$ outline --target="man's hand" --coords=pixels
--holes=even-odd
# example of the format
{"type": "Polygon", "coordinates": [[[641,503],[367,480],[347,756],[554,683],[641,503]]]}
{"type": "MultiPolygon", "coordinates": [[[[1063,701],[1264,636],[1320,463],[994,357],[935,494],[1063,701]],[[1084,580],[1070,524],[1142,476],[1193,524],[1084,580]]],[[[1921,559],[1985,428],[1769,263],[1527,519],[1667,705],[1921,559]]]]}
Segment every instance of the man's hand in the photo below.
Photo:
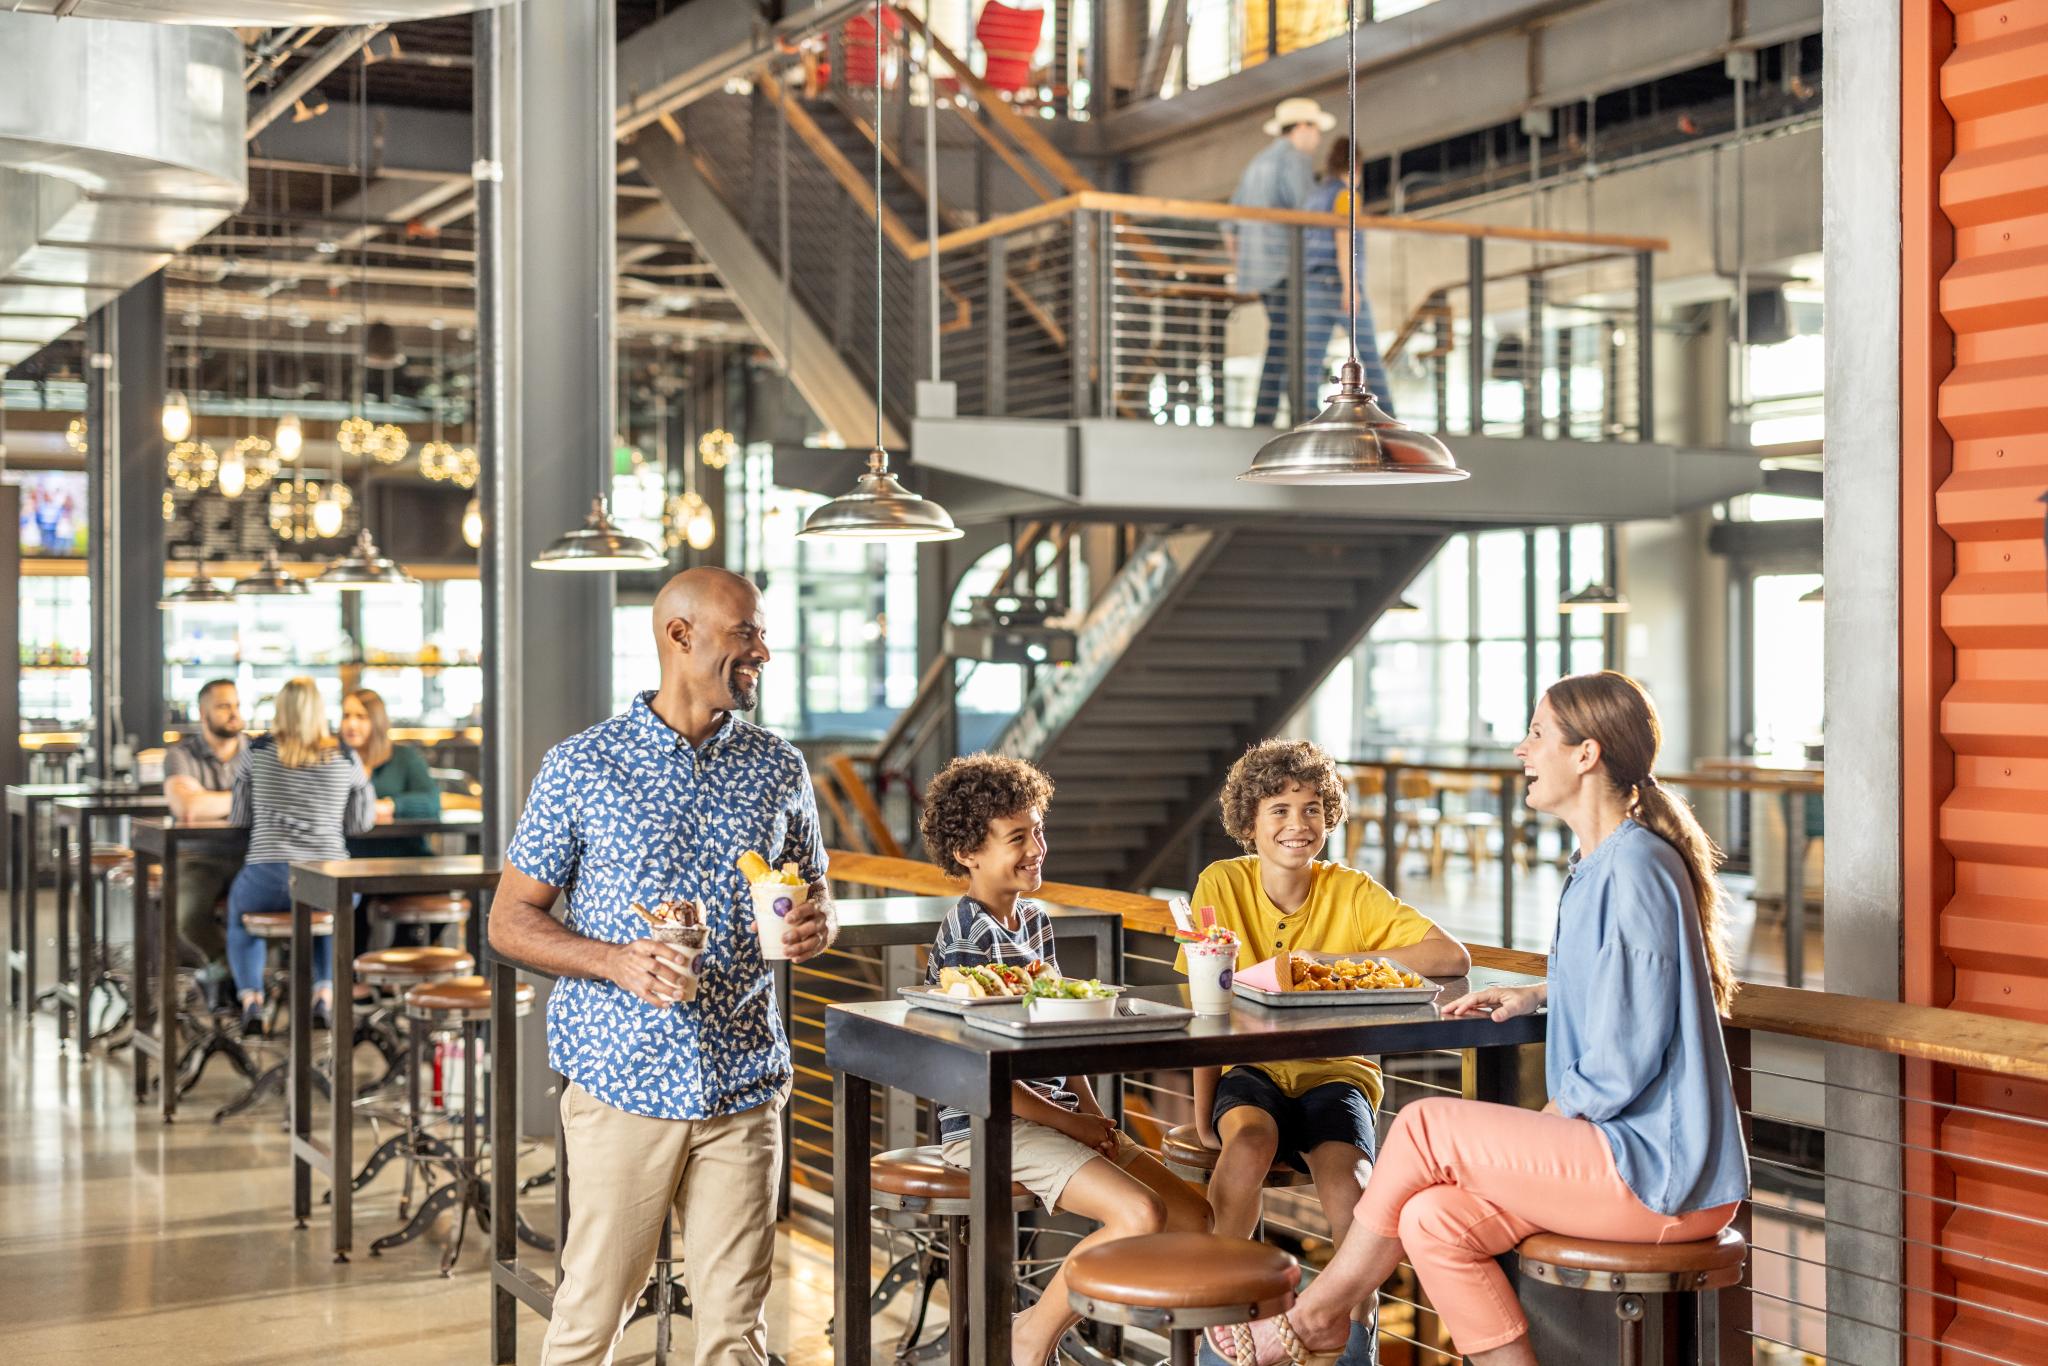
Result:
{"type": "Polygon", "coordinates": [[[683,968],[681,960],[672,949],[649,938],[641,938],[611,946],[605,977],[646,1003],[659,1007],[669,1007],[679,1000],[683,968]]]}
{"type": "Polygon", "coordinates": [[[819,881],[809,885],[805,900],[790,911],[783,923],[783,946],[792,962],[801,963],[817,956],[829,946],[836,933],[836,918],[825,882],[819,881]]]}
{"type": "Polygon", "coordinates": [[[374,804],[374,817],[376,824],[390,824],[395,819],[395,800],[391,798],[378,798],[374,804]]]}
{"type": "Polygon", "coordinates": [[[1117,1130],[1115,1124],[1104,1116],[1073,1112],[1061,1126],[1068,1135],[1112,1160],[1116,1157],[1119,1147],[1116,1137],[1117,1130]]]}

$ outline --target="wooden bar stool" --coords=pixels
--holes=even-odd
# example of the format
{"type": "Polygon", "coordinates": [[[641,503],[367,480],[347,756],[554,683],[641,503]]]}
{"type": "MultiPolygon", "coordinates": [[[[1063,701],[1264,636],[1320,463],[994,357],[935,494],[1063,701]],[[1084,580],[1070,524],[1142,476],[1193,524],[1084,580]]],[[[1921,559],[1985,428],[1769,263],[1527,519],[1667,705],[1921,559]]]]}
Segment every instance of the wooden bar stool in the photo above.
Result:
{"type": "MultiPolygon", "coordinates": [[[[352,1189],[359,1191],[395,1158],[429,1154],[453,1161],[458,1155],[441,1140],[425,1133],[420,1125],[419,1072],[416,1059],[403,1038],[397,1001],[411,987],[474,974],[475,962],[471,955],[463,949],[425,946],[375,950],[358,955],[353,965],[356,980],[379,990],[381,1000],[359,1018],[358,1036],[368,1036],[391,1063],[385,1077],[364,1089],[373,1094],[383,1088],[402,1067],[407,1071],[406,1097],[400,1131],[379,1145],[352,1179],[352,1189]]],[[[408,1161],[398,1217],[405,1220],[410,1209],[415,1166],[408,1161]]]]}
{"type": "Polygon", "coordinates": [[[1741,1283],[1748,1249],[1742,1233],[1726,1227],[1716,1237],[1689,1243],[1649,1244],[1604,1242],[1544,1233],[1526,1239],[1516,1248],[1521,1271],[1533,1279],[1569,1289],[1612,1294],[1618,1324],[1615,1360],[1622,1366],[1640,1366],[1644,1359],[1646,1295],[1689,1295],[1697,1329],[1694,1363],[1711,1362],[1714,1336],[1710,1331],[1710,1292],[1741,1283]]]}
{"type": "Polygon", "coordinates": [[[401,895],[381,898],[371,903],[370,912],[373,919],[389,926],[425,926],[425,938],[431,941],[437,938],[445,926],[466,926],[471,918],[471,908],[468,899],[459,893],[440,892],[401,895]]]}
{"type": "MultiPolygon", "coordinates": [[[[488,979],[478,976],[458,976],[412,986],[404,992],[415,1100],[422,1045],[432,1034],[459,1032],[463,1045],[462,1143],[460,1153],[447,1158],[420,1157],[421,1166],[443,1165],[450,1179],[425,1197],[405,1227],[372,1243],[372,1257],[417,1238],[427,1230],[443,1210],[456,1206],[456,1234],[441,1259],[441,1275],[448,1276],[460,1254],[470,1214],[474,1213],[487,1232],[491,1208],[491,1181],[481,1174],[479,1120],[487,1098],[479,1094],[477,1069],[481,1031],[490,1025],[493,991],[488,979]]],[[[518,1239],[540,1250],[554,1251],[554,1242],[531,1229],[522,1216],[517,1216],[515,1232],[518,1239]]],[[[516,1181],[516,1155],[492,1154],[495,1177],[516,1181]]],[[[521,1018],[530,1013],[534,996],[532,985],[519,983],[515,994],[514,1013],[521,1018]]]]}
{"type": "MultiPolygon", "coordinates": [[[[251,936],[265,942],[267,955],[273,960],[265,975],[270,980],[264,997],[270,1018],[266,1023],[266,1035],[275,1034],[274,1022],[280,1017],[279,1005],[289,990],[289,974],[277,970],[275,961],[277,944],[290,945],[293,929],[293,913],[289,911],[264,911],[243,913],[242,925],[251,936]]],[[[245,1091],[214,1114],[214,1122],[219,1123],[248,1109],[274,1089],[282,1099],[289,1072],[288,1057],[254,1077],[245,1091]]],[[[308,928],[313,937],[331,937],[333,933],[333,914],[325,911],[311,911],[308,928]]],[[[314,1083],[325,1091],[327,1080],[316,1071],[314,1083]]],[[[173,927],[167,926],[165,932],[173,932],[173,927]]]]}
{"type": "MultiPolygon", "coordinates": [[[[964,1366],[969,1352],[965,1307],[969,1297],[967,1282],[967,1242],[972,1211],[971,1172],[945,1163],[938,1145],[890,1150],[870,1159],[871,1208],[930,1217],[938,1224],[950,1304],[947,1337],[950,1361],[956,1366],[964,1366]]],[[[910,1358],[922,1331],[932,1292],[939,1277],[940,1258],[929,1243],[915,1255],[923,1263],[922,1292],[914,1317],[896,1351],[897,1360],[910,1358]]],[[[1029,1210],[1036,1201],[1027,1188],[1013,1182],[1011,1207],[1014,1212],[1029,1210]]],[[[893,1267],[876,1296],[885,1302],[902,1283],[903,1276],[893,1267]]]]}
{"type": "Polygon", "coordinates": [[[1291,1255],[1264,1243],[1207,1233],[1171,1232],[1128,1238],[1083,1249],[1066,1259],[1070,1306],[1090,1320],[1142,1328],[1169,1336],[1171,1366],[1194,1366],[1200,1333],[1211,1326],[1244,1323],[1282,1313],[1293,1302],[1299,1267],[1291,1255]]]}
{"type": "MultiPolygon", "coordinates": [[[[1220,1155],[1219,1150],[1207,1147],[1201,1140],[1193,1124],[1176,1126],[1166,1131],[1161,1140],[1160,1159],[1169,1170],[1191,1183],[1206,1186],[1220,1155]]],[[[1276,1189],[1311,1185],[1311,1177],[1276,1159],[1261,1184],[1265,1189],[1276,1189]]]]}

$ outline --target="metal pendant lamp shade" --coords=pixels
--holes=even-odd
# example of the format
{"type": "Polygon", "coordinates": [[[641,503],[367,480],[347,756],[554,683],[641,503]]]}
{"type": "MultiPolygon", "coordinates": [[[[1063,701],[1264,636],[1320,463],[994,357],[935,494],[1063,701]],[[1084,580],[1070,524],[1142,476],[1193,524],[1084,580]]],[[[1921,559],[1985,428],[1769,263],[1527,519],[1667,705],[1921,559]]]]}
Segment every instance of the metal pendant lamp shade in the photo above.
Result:
{"type": "Polygon", "coordinates": [[[254,596],[305,596],[311,591],[304,581],[285,570],[276,549],[272,547],[266,550],[257,569],[234,584],[232,592],[235,597],[254,596]]]}
{"type": "Polygon", "coordinates": [[[235,600],[233,594],[221,588],[202,573],[194,576],[183,589],[162,595],[157,603],[160,609],[179,607],[230,604],[235,600]]]}
{"type": "Polygon", "coordinates": [[[664,568],[667,562],[666,557],[648,541],[621,531],[609,520],[602,498],[594,498],[584,525],[563,535],[541,552],[530,564],[536,570],[589,572],[664,568]]]}
{"type": "Polygon", "coordinates": [[[409,585],[418,583],[399,564],[384,557],[378,549],[368,529],[359,530],[356,541],[348,553],[330,564],[316,579],[316,583],[347,591],[358,591],[372,587],[409,585]]]}
{"type": "Polygon", "coordinates": [[[1824,585],[1817,585],[1798,598],[1797,602],[1801,604],[1825,604],[1824,585]]]}
{"type": "Polygon", "coordinates": [[[909,491],[889,472],[887,452],[879,445],[869,452],[868,468],[851,491],[815,509],[798,535],[805,539],[920,541],[954,540],[964,535],[941,505],[909,491]]]}
{"type": "Polygon", "coordinates": [[[1559,611],[1564,612],[1586,611],[1607,614],[1626,613],[1629,609],[1628,603],[1612,585],[1605,583],[1591,583],[1562,599],[1559,604],[1559,611]]]}
{"type": "Polygon", "coordinates": [[[1311,485],[1386,484],[1465,479],[1470,473],[1458,466],[1449,449],[1436,436],[1404,427],[1383,411],[1363,384],[1361,366],[1348,360],[1341,370],[1339,387],[1316,418],[1265,444],[1239,479],[1250,482],[1311,485]]]}

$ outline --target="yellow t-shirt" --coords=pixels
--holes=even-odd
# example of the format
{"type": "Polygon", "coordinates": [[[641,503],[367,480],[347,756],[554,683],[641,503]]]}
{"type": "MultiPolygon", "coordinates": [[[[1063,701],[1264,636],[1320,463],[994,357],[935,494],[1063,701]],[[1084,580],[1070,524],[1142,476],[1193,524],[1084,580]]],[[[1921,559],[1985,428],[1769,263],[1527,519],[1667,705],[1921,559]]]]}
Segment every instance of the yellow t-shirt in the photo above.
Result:
{"type": "MultiPolygon", "coordinates": [[[[1283,914],[1263,889],[1258,855],[1213,862],[1200,876],[1190,902],[1195,908],[1214,907],[1217,922],[1235,932],[1240,943],[1237,967],[1240,971],[1285,950],[1336,953],[1366,953],[1403,949],[1423,940],[1435,923],[1391,893],[1368,874],[1334,862],[1314,862],[1309,896],[1298,910],[1283,914]]],[[[1316,1086],[1339,1081],[1357,1086],[1377,1108],[1384,1090],[1380,1069],[1361,1055],[1343,1058],[1256,1064],[1289,1096],[1299,1096],[1316,1086]]],[[[1177,954],[1176,969],[1185,972],[1185,953],[1177,954]]]]}

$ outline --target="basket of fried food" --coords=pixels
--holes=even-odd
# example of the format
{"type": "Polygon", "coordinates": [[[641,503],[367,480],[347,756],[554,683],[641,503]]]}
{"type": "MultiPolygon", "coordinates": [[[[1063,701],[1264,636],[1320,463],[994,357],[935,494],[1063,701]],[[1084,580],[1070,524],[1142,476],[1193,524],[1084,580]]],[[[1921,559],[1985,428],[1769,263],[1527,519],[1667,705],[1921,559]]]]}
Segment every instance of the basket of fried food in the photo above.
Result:
{"type": "Polygon", "coordinates": [[[1237,996],[1265,1005],[1295,1007],[1322,1005],[1383,1005],[1420,1004],[1434,1000],[1441,987],[1387,959],[1365,954],[1286,952],[1236,974],[1233,989],[1237,996]]]}

